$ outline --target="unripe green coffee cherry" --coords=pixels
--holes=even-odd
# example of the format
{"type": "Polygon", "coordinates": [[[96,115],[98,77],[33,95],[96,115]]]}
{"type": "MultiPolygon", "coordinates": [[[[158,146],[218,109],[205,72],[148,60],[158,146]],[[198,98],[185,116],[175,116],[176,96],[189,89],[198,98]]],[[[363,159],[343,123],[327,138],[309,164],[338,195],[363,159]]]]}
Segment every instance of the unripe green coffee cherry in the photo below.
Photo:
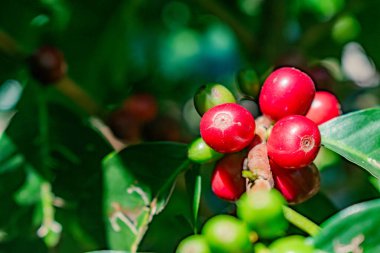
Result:
{"type": "Polygon", "coordinates": [[[211,251],[207,242],[207,241],[203,235],[191,235],[182,240],[178,246],[176,250],[176,253],[211,253],[211,251]]]}
{"type": "Polygon", "coordinates": [[[191,161],[202,164],[205,163],[215,161],[222,157],[224,155],[222,154],[217,152],[205,143],[203,139],[200,137],[196,139],[189,145],[188,150],[188,157],[191,161]]]}
{"type": "Polygon", "coordinates": [[[276,237],[284,234],[288,226],[288,222],[284,216],[283,206],[286,202],[283,196],[276,190],[274,189],[268,191],[259,191],[243,194],[237,203],[237,216],[242,220],[248,224],[250,228],[258,233],[259,237],[268,238],[276,237]]]}
{"type": "Polygon", "coordinates": [[[259,108],[258,103],[256,102],[252,99],[248,97],[242,97],[238,102],[238,104],[242,106],[250,112],[254,118],[256,118],[261,114],[259,108]]]}
{"type": "Polygon", "coordinates": [[[249,239],[249,231],[246,225],[240,220],[232,216],[221,214],[223,215],[218,215],[211,218],[207,221],[202,230],[202,234],[205,236],[208,243],[213,253],[240,253],[251,252],[252,246],[249,239]]]}
{"type": "Polygon", "coordinates": [[[240,90],[244,95],[246,95],[250,96],[256,99],[258,95],[261,87],[258,76],[257,75],[254,69],[245,69],[238,72],[236,78],[237,83],[240,90]]]}
{"type": "Polygon", "coordinates": [[[307,243],[305,238],[301,236],[297,235],[296,235],[285,237],[278,239],[272,243],[269,247],[271,253],[313,253],[314,251],[314,247],[310,244],[307,243]]]}
{"type": "Polygon", "coordinates": [[[212,83],[205,85],[201,86],[197,91],[194,97],[194,104],[197,111],[201,116],[207,111],[213,107],[220,104],[229,103],[236,103],[236,99],[229,89],[220,84],[212,83]]]}

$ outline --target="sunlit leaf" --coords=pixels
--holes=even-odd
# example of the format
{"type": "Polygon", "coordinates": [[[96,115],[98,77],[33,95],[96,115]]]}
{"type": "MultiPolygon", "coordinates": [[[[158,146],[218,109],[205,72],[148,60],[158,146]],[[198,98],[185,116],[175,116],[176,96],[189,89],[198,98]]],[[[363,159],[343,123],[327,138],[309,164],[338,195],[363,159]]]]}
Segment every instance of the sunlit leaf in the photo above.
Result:
{"type": "Polygon", "coordinates": [[[198,231],[198,216],[201,197],[202,181],[202,176],[200,173],[200,168],[198,165],[194,165],[194,167],[186,173],[186,186],[190,201],[192,202],[190,204],[191,208],[193,217],[192,218],[194,232],[197,233],[198,231]]]}
{"type": "Polygon", "coordinates": [[[380,178],[380,107],[367,109],[347,114],[336,118],[325,123],[320,126],[320,130],[322,135],[322,144],[327,148],[339,154],[348,160],[360,166],[376,177],[380,178]]]}

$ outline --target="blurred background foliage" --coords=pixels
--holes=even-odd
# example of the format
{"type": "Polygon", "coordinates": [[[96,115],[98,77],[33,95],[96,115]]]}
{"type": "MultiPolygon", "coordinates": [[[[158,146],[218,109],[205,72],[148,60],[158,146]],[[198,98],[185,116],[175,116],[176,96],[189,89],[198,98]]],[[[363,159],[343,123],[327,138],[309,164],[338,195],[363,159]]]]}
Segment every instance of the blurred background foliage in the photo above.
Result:
{"type": "MultiPolygon", "coordinates": [[[[286,65],[298,67],[311,75],[318,88],[333,91],[342,103],[343,112],[378,106],[380,102],[379,74],[380,58],[380,27],[377,15],[380,8],[380,1],[362,0],[200,0],[190,1],[146,0],[2,0],[0,11],[0,98],[1,125],[4,130],[17,107],[18,112],[2,137],[0,160],[0,252],[65,252],[73,253],[107,248],[102,215],[101,160],[113,149],[87,121],[90,115],[54,86],[43,87],[31,77],[25,59],[42,45],[54,46],[64,53],[70,78],[104,111],[111,111],[117,108],[132,94],[145,92],[154,95],[162,121],[156,121],[145,127],[143,140],[172,140],[186,143],[199,134],[198,127],[199,118],[192,105],[193,94],[203,84],[217,82],[229,87],[238,97],[242,96],[236,85],[236,75],[240,69],[253,69],[262,81],[273,68],[286,65]],[[45,233],[39,229],[42,224],[50,224],[49,231],[45,233]],[[45,215],[55,211],[54,221],[45,215]]],[[[322,192],[308,202],[295,208],[319,222],[339,209],[362,200],[378,197],[378,181],[333,153],[323,150],[318,166],[322,172],[322,192]],[[322,213],[312,212],[321,205],[325,206],[322,213]]],[[[193,231],[187,220],[191,215],[184,179],[181,175],[168,207],[153,221],[140,249],[162,252],[172,252],[179,240],[193,231]]],[[[199,223],[217,212],[233,212],[232,204],[217,199],[209,190],[209,177],[212,169],[203,168],[204,180],[199,223]]]]}

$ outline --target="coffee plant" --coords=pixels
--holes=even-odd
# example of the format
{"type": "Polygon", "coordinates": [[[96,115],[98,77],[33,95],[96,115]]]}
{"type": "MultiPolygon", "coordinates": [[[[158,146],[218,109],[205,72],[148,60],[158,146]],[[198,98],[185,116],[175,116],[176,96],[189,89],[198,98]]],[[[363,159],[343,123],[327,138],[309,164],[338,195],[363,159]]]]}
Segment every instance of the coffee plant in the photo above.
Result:
{"type": "Polygon", "coordinates": [[[380,221],[380,77],[378,69],[380,58],[377,12],[380,2],[352,0],[256,0],[224,1],[208,0],[182,1],[111,0],[107,1],[35,0],[3,1],[0,13],[0,253],[123,253],[146,252],[207,253],[341,253],[380,252],[380,233],[377,228],[380,221]]]}

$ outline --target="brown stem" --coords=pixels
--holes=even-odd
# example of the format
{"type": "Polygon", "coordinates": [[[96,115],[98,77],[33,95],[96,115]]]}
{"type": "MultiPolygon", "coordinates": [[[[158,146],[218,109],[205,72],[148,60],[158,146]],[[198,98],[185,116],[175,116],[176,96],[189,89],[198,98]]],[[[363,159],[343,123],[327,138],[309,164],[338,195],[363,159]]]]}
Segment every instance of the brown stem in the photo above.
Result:
{"type": "Polygon", "coordinates": [[[21,47],[10,35],[5,32],[0,30],[0,50],[2,51],[9,56],[19,58],[24,56],[26,54],[25,53],[21,47]]]}
{"type": "Polygon", "coordinates": [[[104,119],[106,113],[103,108],[100,107],[88,94],[69,77],[65,76],[57,82],[56,81],[55,86],[60,92],[68,97],[74,102],[81,108],[90,115],[100,117],[98,118],[104,119]]]}

